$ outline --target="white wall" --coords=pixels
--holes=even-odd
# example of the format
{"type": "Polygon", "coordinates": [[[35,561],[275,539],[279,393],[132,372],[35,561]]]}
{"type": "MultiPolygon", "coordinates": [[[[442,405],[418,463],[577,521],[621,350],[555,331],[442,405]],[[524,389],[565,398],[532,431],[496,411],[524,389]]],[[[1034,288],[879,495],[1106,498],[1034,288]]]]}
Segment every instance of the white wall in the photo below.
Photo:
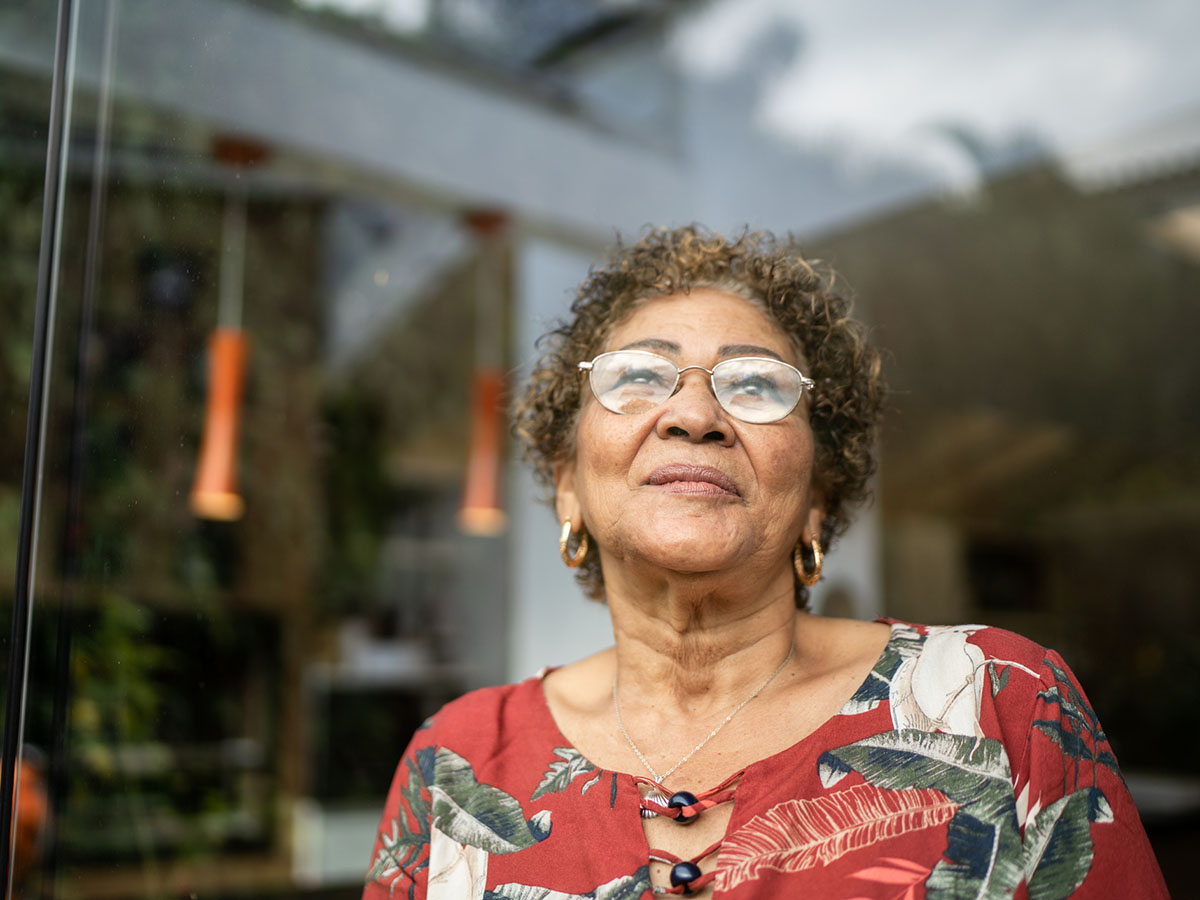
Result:
{"type": "MultiPolygon", "coordinates": [[[[508,483],[509,493],[511,565],[508,646],[508,670],[510,681],[528,677],[544,665],[566,664],[608,646],[613,641],[607,607],[586,599],[558,555],[559,526],[552,510],[538,500],[538,490],[528,469],[517,461],[512,467],[508,483]]],[[[518,242],[516,263],[517,299],[514,357],[519,366],[518,379],[526,376],[535,358],[534,340],[550,328],[554,320],[566,313],[576,285],[583,279],[593,258],[590,254],[534,237],[518,242]]]]}

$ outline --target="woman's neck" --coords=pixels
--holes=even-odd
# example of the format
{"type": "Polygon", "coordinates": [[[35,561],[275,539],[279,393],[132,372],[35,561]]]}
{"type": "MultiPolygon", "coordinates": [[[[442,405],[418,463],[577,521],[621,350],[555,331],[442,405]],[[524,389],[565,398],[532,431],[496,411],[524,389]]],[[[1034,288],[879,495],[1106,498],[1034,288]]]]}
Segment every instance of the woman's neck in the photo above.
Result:
{"type": "Polygon", "coordinates": [[[651,706],[659,711],[701,716],[722,711],[742,700],[779,666],[792,647],[799,610],[795,609],[791,570],[769,579],[716,579],[711,577],[677,576],[638,579],[636,584],[623,573],[605,581],[614,630],[617,673],[621,687],[621,701],[631,708],[651,706]]]}

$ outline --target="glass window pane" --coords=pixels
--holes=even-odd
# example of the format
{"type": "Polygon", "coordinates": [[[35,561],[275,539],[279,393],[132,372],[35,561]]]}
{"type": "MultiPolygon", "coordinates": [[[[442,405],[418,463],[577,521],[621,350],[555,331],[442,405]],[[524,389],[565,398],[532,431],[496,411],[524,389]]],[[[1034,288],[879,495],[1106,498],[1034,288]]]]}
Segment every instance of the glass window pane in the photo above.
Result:
{"type": "MultiPolygon", "coordinates": [[[[20,886],[27,897],[357,896],[392,769],[411,733],[448,698],[590,652],[610,639],[604,609],[584,603],[558,559],[555,529],[526,473],[512,477],[502,409],[511,383],[616,229],[698,220],[729,233],[747,224],[793,233],[844,274],[888,359],[895,408],[882,439],[878,502],[830,556],[815,601],[824,612],[1005,625],[1065,652],[1102,712],[1168,872],[1189,872],[1199,762],[1168,751],[1200,733],[1189,692],[1198,675],[1199,372],[1192,344],[1198,321],[1196,12],[1166,1],[1126,10],[993,4],[974,7],[615,0],[501,3],[484,0],[171,0],[95,0],[78,10],[41,519],[23,774],[45,784],[44,834],[20,886]]],[[[13,580],[54,27],[52,3],[21,0],[0,14],[0,576],[13,580]]],[[[0,595],[0,662],[7,662],[11,594],[0,595]]],[[[22,806],[19,828],[40,821],[22,806]]]]}

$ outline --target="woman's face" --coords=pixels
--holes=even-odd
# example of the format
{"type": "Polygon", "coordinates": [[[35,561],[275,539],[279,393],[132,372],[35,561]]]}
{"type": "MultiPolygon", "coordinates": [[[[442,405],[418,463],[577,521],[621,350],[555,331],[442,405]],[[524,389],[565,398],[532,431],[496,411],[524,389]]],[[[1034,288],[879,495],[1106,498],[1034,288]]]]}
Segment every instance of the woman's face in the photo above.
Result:
{"type": "MultiPolygon", "coordinates": [[[[707,372],[695,370],[682,374],[678,391],[662,405],[642,413],[619,415],[604,409],[585,386],[577,427],[575,455],[555,471],[559,521],[569,517],[577,528],[581,522],[599,548],[605,567],[621,561],[647,563],[679,572],[713,572],[749,567],[769,575],[790,564],[795,542],[818,535],[821,515],[813,485],[813,443],[805,397],[791,414],[772,424],[747,424],[726,413],[713,395],[707,372]]],[[[720,291],[700,288],[687,295],[674,295],[646,302],[614,329],[602,350],[647,349],[681,366],[699,365],[710,369],[722,360],[742,356],[774,356],[805,370],[790,341],[767,314],[740,297],[720,291]]]]}

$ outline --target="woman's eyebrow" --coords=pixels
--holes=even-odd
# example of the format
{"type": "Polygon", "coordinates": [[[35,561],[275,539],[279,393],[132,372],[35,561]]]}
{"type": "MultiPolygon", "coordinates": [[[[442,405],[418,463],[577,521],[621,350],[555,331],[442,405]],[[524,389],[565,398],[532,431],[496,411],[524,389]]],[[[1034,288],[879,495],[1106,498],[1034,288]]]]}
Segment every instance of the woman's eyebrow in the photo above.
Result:
{"type": "Polygon", "coordinates": [[[755,345],[739,344],[734,345],[724,345],[719,350],[719,356],[723,358],[742,356],[758,356],[774,358],[782,361],[781,355],[774,351],[767,348],[755,345]]]}
{"type": "MultiPolygon", "coordinates": [[[[757,345],[739,344],[721,346],[718,352],[719,358],[730,358],[740,356],[763,356],[783,360],[782,356],[773,350],[757,345]]],[[[619,349],[644,349],[677,355],[681,354],[681,346],[675,342],[657,338],[645,338],[626,345],[619,349]]]]}
{"type": "Polygon", "coordinates": [[[678,355],[681,351],[680,345],[674,342],[655,338],[646,338],[626,345],[620,349],[624,350],[633,349],[645,349],[677,354],[678,355]]]}

